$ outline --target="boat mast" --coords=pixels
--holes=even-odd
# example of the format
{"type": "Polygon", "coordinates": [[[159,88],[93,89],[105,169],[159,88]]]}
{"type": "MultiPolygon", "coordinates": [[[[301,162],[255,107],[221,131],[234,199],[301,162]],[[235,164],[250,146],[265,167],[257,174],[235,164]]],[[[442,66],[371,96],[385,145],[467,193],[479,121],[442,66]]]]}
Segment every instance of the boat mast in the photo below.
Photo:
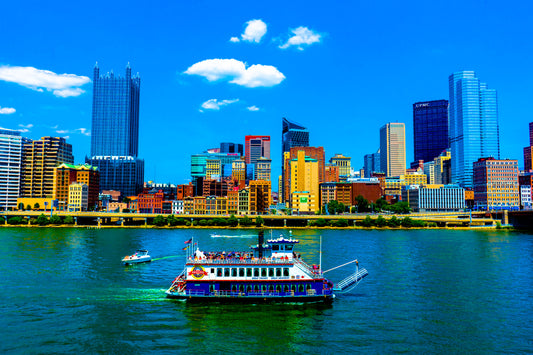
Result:
{"type": "Polygon", "coordinates": [[[320,234],[320,244],[319,261],[319,272],[321,276],[322,274],[322,270],[321,272],[322,268],[322,237],[320,234]]]}

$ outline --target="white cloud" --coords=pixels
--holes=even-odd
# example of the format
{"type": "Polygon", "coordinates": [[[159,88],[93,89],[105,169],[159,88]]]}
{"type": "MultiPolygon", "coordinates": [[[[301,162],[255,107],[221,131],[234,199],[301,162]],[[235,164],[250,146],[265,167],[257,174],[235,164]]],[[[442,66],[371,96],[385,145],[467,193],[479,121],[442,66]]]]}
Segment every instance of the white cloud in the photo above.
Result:
{"type": "Polygon", "coordinates": [[[215,81],[228,78],[230,83],[252,88],[255,87],[270,87],[278,84],[286,78],[276,67],[267,65],[256,64],[246,68],[246,63],[233,59],[209,59],[194,64],[185,71],[185,74],[202,76],[211,81],[215,81]]]}
{"type": "Polygon", "coordinates": [[[247,26],[244,32],[241,36],[243,41],[259,43],[262,37],[266,34],[267,30],[267,25],[261,20],[257,19],[253,20],[247,22],[247,26]]]}
{"type": "Polygon", "coordinates": [[[61,134],[65,134],[70,132],[67,130],[56,130],[56,133],[61,134]]]}
{"type": "Polygon", "coordinates": [[[297,46],[298,50],[303,50],[303,45],[309,45],[320,42],[322,36],[318,33],[317,33],[305,27],[302,26],[291,30],[293,36],[289,38],[285,44],[279,46],[279,48],[284,49],[288,48],[291,46],[297,46]]]}
{"type": "Polygon", "coordinates": [[[251,112],[259,111],[260,109],[254,105],[246,108],[248,109],[246,110],[253,111],[251,112]]]}
{"type": "Polygon", "coordinates": [[[0,114],[12,114],[16,112],[16,109],[15,108],[1,107],[0,108],[0,114]]]}
{"type": "Polygon", "coordinates": [[[28,129],[33,127],[35,125],[31,124],[26,125],[20,124],[17,126],[28,129]]]}
{"type": "Polygon", "coordinates": [[[85,135],[85,136],[89,136],[91,135],[90,131],[89,131],[85,128],[80,128],[73,130],[75,131],[79,131],[79,133],[85,135]]]}
{"type": "Polygon", "coordinates": [[[66,135],[68,136],[63,136],[64,139],[70,139],[70,136],[66,135]]]}
{"type": "MultiPolygon", "coordinates": [[[[202,104],[201,106],[203,109],[210,110],[220,110],[220,107],[235,103],[239,101],[239,99],[227,100],[222,100],[218,101],[217,99],[210,99],[202,104]]],[[[200,110],[201,113],[204,110],[200,110]]]]}
{"type": "Polygon", "coordinates": [[[41,92],[45,90],[52,91],[55,96],[62,97],[78,96],[86,91],[78,87],[90,82],[89,78],[85,76],[79,76],[72,74],[57,74],[51,71],[37,69],[33,67],[0,66],[0,80],[16,83],[22,86],[41,92]]]}
{"type": "Polygon", "coordinates": [[[238,37],[231,37],[230,40],[230,42],[236,43],[241,41],[240,40],[238,37]]]}

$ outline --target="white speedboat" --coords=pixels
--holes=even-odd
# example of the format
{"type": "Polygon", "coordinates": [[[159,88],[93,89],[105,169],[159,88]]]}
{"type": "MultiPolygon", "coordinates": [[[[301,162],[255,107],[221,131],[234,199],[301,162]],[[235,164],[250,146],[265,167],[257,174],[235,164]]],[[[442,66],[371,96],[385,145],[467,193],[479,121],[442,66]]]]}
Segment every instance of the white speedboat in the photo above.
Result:
{"type": "Polygon", "coordinates": [[[137,250],[133,255],[129,255],[124,257],[121,261],[126,265],[127,265],[146,262],[150,262],[152,259],[147,250],[137,250]]]}

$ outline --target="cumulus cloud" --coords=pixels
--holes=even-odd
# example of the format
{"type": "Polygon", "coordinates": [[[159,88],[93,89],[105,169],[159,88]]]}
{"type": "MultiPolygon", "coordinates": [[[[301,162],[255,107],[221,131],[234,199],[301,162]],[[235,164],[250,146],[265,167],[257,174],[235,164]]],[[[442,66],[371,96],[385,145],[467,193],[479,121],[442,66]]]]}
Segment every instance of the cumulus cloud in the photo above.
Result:
{"type": "Polygon", "coordinates": [[[267,25],[262,20],[258,19],[254,19],[247,22],[247,26],[244,32],[241,36],[243,41],[259,43],[262,37],[266,34],[267,30],[267,25]]]}
{"type": "MultiPolygon", "coordinates": [[[[208,110],[220,110],[220,107],[229,105],[235,103],[239,101],[239,99],[225,100],[210,99],[205,102],[201,105],[202,108],[208,110]]],[[[202,110],[199,111],[203,112],[202,110]]]]}
{"type": "MultiPolygon", "coordinates": [[[[90,136],[90,131],[87,130],[87,128],[76,128],[78,129],[70,130],[56,130],[55,132],[59,134],[76,133],[78,133],[86,136],[90,136]]],[[[53,128],[53,129],[57,128],[57,126],[51,128],[53,128]]]]}
{"type": "Polygon", "coordinates": [[[88,136],[92,135],[91,134],[90,131],[87,130],[87,128],[79,128],[74,130],[74,131],[78,132],[83,135],[88,136]]]}
{"type": "Polygon", "coordinates": [[[0,80],[16,83],[22,86],[41,92],[45,89],[52,92],[55,96],[64,97],[78,96],[86,91],[78,87],[90,82],[90,80],[87,76],[79,76],[72,74],[57,74],[51,71],[46,70],[42,70],[32,67],[0,66],[0,80]]]}
{"type": "Polygon", "coordinates": [[[70,132],[67,130],[56,130],[56,133],[61,134],[65,134],[70,132]]]}
{"type": "Polygon", "coordinates": [[[230,42],[236,43],[241,41],[240,40],[238,37],[231,37],[230,40],[230,42]]]}
{"type": "Polygon", "coordinates": [[[197,75],[205,77],[209,81],[215,81],[223,79],[229,80],[230,83],[252,88],[257,87],[270,87],[278,84],[286,78],[275,66],[256,64],[247,68],[246,63],[233,59],[209,59],[194,64],[185,71],[185,74],[192,75],[197,75]]]}
{"type": "Polygon", "coordinates": [[[293,36],[289,38],[285,44],[279,46],[279,48],[284,49],[288,48],[292,46],[296,46],[300,50],[304,50],[303,45],[310,45],[314,43],[320,43],[322,36],[318,33],[311,30],[306,27],[301,26],[291,30],[293,36]]]}
{"type": "Polygon", "coordinates": [[[14,108],[4,107],[0,107],[0,114],[12,114],[16,112],[16,109],[14,108]]]}
{"type": "Polygon", "coordinates": [[[254,105],[246,108],[248,109],[246,110],[253,111],[251,112],[259,111],[260,109],[254,105]]]}
{"type": "Polygon", "coordinates": [[[17,126],[27,129],[32,128],[34,125],[33,124],[23,125],[24,124],[20,124],[17,126]]]}

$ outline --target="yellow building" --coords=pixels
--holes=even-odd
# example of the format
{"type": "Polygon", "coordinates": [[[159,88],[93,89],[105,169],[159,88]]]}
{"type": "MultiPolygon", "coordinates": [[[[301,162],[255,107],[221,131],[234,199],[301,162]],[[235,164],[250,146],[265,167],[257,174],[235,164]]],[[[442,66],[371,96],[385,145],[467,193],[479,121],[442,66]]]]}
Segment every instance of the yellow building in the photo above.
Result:
{"type": "Polygon", "coordinates": [[[384,195],[396,195],[400,196],[402,193],[402,187],[409,185],[427,185],[427,175],[419,172],[403,175],[401,175],[398,177],[386,177],[383,183],[384,195]]]}
{"type": "Polygon", "coordinates": [[[222,168],[221,161],[218,159],[207,159],[206,162],[206,179],[218,179],[221,177],[222,173],[221,166],[222,168]]]}
{"type": "Polygon", "coordinates": [[[435,183],[439,183],[440,184],[444,183],[446,180],[444,177],[445,173],[444,165],[445,167],[445,162],[450,160],[451,158],[451,152],[449,149],[445,151],[440,155],[434,159],[435,166],[434,169],[435,179],[435,183]]]}
{"type": "Polygon", "coordinates": [[[264,157],[260,157],[257,161],[255,165],[254,176],[255,174],[255,180],[259,180],[270,181],[271,179],[271,159],[268,159],[264,157]]]}
{"type": "Polygon", "coordinates": [[[387,177],[391,177],[395,176],[404,175],[406,170],[406,159],[405,136],[405,123],[388,123],[380,128],[380,157],[381,171],[385,173],[387,177]]]}
{"type": "Polygon", "coordinates": [[[417,172],[413,173],[407,174],[400,176],[400,179],[405,181],[405,185],[427,185],[428,183],[427,175],[421,172],[417,172]]]}
{"type": "Polygon", "coordinates": [[[194,204],[194,214],[206,214],[206,197],[202,196],[197,196],[193,198],[194,204]]]}
{"type": "Polygon", "coordinates": [[[232,179],[238,181],[242,181],[246,180],[246,164],[245,159],[246,158],[242,157],[240,158],[232,161],[232,179]]]}
{"type": "Polygon", "coordinates": [[[68,211],[76,212],[83,211],[87,211],[88,203],[88,187],[86,184],[74,182],[74,183],[70,184],[69,188],[68,207],[68,211]]]}
{"type": "Polygon", "coordinates": [[[19,197],[17,200],[17,209],[20,210],[24,209],[25,210],[50,210],[51,206],[52,206],[53,200],[52,198],[29,198],[19,197]],[[35,207],[38,206],[37,208],[35,207]]]}
{"type": "Polygon", "coordinates": [[[23,143],[22,155],[21,174],[20,197],[27,198],[52,198],[54,190],[54,169],[62,163],[73,164],[72,146],[66,142],[65,138],[55,137],[42,137],[41,140],[37,140],[33,141],[29,140],[23,143]]]}
{"type": "Polygon", "coordinates": [[[308,192],[295,192],[290,195],[292,196],[291,203],[292,208],[294,211],[298,211],[298,213],[313,213],[315,212],[314,208],[314,204],[316,204],[316,201],[313,201],[313,196],[308,192]]]}
{"type": "Polygon", "coordinates": [[[185,197],[183,201],[184,210],[184,214],[194,214],[194,198],[192,197],[185,197]]]}
{"type": "MultiPolygon", "coordinates": [[[[301,193],[308,193],[307,200],[308,207],[305,207],[308,212],[314,212],[319,210],[319,175],[318,162],[316,159],[312,159],[306,156],[304,151],[298,151],[297,158],[290,161],[290,171],[291,181],[290,179],[291,208],[297,209],[296,205],[292,205],[298,200],[291,195],[297,192],[299,197],[301,193]]],[[[302,206],[302,202],[298,202],[297,206],[302,206]]]]}
{"type": "Polygon", "coordinates": [[[205,213],[207,214],[218,215],[223,215],[227,214],[227,197],[211,196],[207,196],[209,197],[205,197],[205,206],[206,210],[205,213]]]}
{"type": "Polygon", "coordinates": [[[82,183],[88,185],[88,206],[94,207],[98,203],[99,193],[99,172],[97,168],[87,164],[81,165],[76,165],[64,163],[54,169],[54,174],[53,197],[58,200],[60,204],[69,204],[68,195],[69,197],[69,186],[74,182],[82,183]]]}

